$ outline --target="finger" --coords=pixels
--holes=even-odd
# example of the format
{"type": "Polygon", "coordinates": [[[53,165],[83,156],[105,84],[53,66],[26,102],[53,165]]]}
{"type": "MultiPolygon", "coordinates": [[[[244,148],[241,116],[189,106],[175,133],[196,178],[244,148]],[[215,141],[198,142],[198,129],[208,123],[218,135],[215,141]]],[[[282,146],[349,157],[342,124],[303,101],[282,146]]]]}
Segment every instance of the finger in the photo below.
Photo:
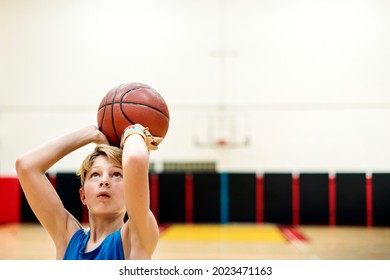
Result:
{"type": "Polygon", "coordinates": [[[157,147],[158,149],[158,145],[161,144],[156,142],[151,142],[150,145],[151,148],[157,147]]]}
{"type": "Polygon", "coordinates": [[[164,138],[162,137],[152,137],[152,142],[155,143],[161,143],[162,142],[164,138]]]}
{"type": "Polygon", "coordinates": [[[103,133],[100,133],[98,141],[97,140],[96,144],[105,144],[109,145],[110,144],[106,137],[103,133]]]}
{"type": "Polygon", "coordinates": [[[152,145],[149,147],[149,151],[153,151],[158,150],[158,146],[152,145]]]}

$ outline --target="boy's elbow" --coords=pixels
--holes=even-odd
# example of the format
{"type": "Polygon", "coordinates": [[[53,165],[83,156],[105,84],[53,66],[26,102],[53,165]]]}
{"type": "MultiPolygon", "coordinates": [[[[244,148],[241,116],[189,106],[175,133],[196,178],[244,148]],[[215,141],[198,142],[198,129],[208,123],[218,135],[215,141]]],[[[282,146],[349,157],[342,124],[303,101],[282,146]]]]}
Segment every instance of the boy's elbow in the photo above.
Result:
{"type": "Polygon", "coordinates": [[[22,173],[27,169],[26,164],[26,162],[24,158],[22,157],[18,157],[15,162],[15,168],[18,175],[22,173]]]}
{"type": "Polygon", "coordinates": [[[29,160],[26,157],[22,156],[21,156],[16,159],[15,164],[16,173],[19,175],[24,174],[24,173],[32,171],[32,167],[29,160]]]}

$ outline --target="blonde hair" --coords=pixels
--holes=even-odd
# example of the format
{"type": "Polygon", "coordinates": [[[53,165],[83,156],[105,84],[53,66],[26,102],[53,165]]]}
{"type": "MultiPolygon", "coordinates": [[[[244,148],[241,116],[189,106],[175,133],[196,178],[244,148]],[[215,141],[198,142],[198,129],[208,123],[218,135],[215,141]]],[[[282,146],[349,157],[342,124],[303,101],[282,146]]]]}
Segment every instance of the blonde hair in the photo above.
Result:
{"type": "Polygon", "coordinates": [[[80,177],[82,188],[84,187],[85,178],[87,173],[92,167],[93,164],[95,160],[98,156],[103,156],[107,157],[109,161],[115,162],[121,166],[122,164],[122,150],[114,146],[104,145],[106,144],[101,144],[96,146],[93,152],[92,152],[84,159],[80,168],[77,172],[77,175],[80,177]]]}

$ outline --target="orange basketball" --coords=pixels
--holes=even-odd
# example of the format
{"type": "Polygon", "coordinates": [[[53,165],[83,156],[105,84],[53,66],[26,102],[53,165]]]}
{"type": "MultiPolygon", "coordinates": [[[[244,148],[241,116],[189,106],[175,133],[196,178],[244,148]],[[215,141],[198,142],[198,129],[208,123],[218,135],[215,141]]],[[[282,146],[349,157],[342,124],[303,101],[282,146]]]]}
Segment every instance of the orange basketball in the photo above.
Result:
{"type": "Polygon", "coordinates": [[[149,128],[150,133],[154,136],[165,137],[169,126],[169,109],[163,97],[154,89],[147,85],[140,83],[126,83],[118,86],[110,90],[103,98],[98,108],[97,118],[98,128],[104,133],[111,145],[119,147],[122,135],[126,127],[133,124],[139,124],[149,128]]]}

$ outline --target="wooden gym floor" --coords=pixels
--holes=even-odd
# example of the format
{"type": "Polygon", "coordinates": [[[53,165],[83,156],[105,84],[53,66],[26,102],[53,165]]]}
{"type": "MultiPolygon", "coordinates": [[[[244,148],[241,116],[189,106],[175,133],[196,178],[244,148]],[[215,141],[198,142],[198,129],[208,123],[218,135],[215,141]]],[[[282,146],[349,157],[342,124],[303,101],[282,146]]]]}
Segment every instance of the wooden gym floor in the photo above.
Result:
{"type": "MultiPolygon", "coordinates": [[[[281,227],[271,224],[198,224],[192,225],[175,224],[168,226],[162,227],[160,240],[153,259],[160,260],[167,259],[171,260],[178,259],[186,260],[195,259],[212,259],[216,260],[227,259],[296,260],[322,259],[329,260],[390,260],[390,227],[352,227],[338,226],[334,227],[324,226],[300,226],[295,228],[281,227]]],[[[51,240],[48,235],[39,224],[29,224],[9,224],[0,226],[0,259],[17,260],[43,260],[54,259],[55,251],[51,240]]]]}

